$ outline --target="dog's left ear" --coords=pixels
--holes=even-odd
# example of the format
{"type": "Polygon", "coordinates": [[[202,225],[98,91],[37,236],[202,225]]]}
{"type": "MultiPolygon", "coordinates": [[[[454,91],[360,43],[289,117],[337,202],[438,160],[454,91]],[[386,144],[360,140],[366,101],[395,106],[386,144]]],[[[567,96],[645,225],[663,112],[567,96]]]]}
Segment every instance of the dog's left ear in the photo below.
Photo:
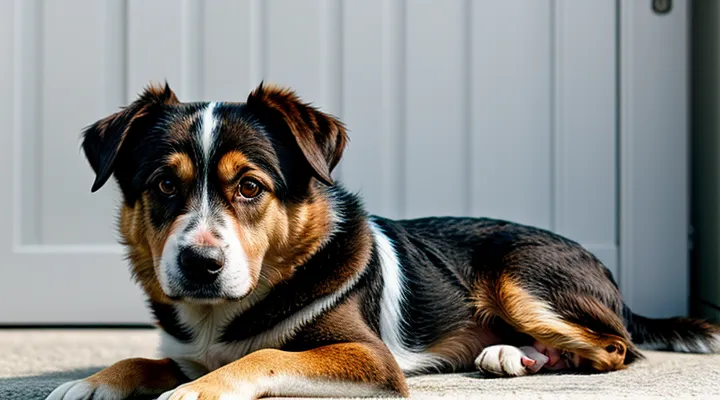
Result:
{"type": "Polygon", "coordinates": [[[341,159],[348,140],[348,136],[344,125],[334,116],[324,113],[304,102],[291,90],[261,83],[249,96],[247,100],[247,106],[262,119],[267,123],[271,123],[281,121],[293,135],[296,142],[313,171],[316,178],[325,184],[330,185],[334,183],[331,173],[341,159]]]}

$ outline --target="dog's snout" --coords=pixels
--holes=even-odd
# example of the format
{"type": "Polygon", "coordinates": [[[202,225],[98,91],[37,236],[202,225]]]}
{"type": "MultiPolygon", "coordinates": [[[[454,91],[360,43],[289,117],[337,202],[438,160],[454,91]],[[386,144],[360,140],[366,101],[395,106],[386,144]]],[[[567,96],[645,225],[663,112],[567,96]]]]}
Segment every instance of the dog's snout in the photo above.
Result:
{"type": "Polygon", "coordinates": [[[196,283],[212,283],[218,276],[224,265],[225,259],[221,248],[213,246],[190,246],[182,249],[179,254],[178,259],[178,263],[185,278],[196,283]]]}

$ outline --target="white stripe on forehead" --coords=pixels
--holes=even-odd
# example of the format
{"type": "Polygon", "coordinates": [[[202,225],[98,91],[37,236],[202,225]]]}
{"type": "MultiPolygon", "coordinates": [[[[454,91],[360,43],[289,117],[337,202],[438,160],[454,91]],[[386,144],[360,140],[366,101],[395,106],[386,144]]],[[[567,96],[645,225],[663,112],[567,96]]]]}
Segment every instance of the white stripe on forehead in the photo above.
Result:
{"type": "Polygon", "coordinates": [[[206,163],[208,162],[213,143],[213,132],[216,126],[217,122],[213,114],[217,104],[216,102],[210,102],[203,113],[202,118],[202,129],[201,131],[202,135],[201,142],[206,163]]]}
{"type": "Polygon", "coordinates": [[[213,145],[214,137],[214,131],[218,122],[213,116],[217,103],[215,102],[210,102],[202,113],[201,129],[199,133],[201,135],[200,140],[206,168],[204,176],[202,178],[202,192],[200,201],[199,218],[199,227],[206,228],[209,226],[210,208],[208,192],[208,185],[209,163],[213,145]]]}

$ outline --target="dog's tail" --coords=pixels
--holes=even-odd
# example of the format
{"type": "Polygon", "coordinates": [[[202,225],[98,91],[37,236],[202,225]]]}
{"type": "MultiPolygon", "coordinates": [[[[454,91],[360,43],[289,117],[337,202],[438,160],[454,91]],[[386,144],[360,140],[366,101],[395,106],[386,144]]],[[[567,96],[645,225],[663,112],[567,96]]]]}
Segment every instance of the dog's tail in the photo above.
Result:
{"type": "Polygon", "coordinates": [[[653,319],[634,314],[628,307],[624,305],[623,315],[627,327],[633,341],[639,348],[647,350],[659,350],[690,353],[720,353],[720,327],[701,320],[688,318],[679,318],[653,319]]]}

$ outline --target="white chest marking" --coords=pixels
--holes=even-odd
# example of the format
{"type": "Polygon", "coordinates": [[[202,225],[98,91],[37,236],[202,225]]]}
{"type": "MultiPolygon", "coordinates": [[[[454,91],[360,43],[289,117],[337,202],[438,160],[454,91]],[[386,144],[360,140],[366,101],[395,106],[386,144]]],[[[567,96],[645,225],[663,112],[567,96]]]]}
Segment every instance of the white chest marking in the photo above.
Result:
{"type": "Polygon", "coordinates": [[[390,240],[372,220],[371,227],[379,255],[383,280],[383,286],[380,315],[380,328],[381,338],[390,350],[402,370],[407,373],[419,370],[439,367],[444,360],[437,354],[412,351],[404,346],[402,339],[404,332],[404,324],[402,312],[402,305],[405,300],[405,292],[404,279],[396,253],[390,240]]]}

